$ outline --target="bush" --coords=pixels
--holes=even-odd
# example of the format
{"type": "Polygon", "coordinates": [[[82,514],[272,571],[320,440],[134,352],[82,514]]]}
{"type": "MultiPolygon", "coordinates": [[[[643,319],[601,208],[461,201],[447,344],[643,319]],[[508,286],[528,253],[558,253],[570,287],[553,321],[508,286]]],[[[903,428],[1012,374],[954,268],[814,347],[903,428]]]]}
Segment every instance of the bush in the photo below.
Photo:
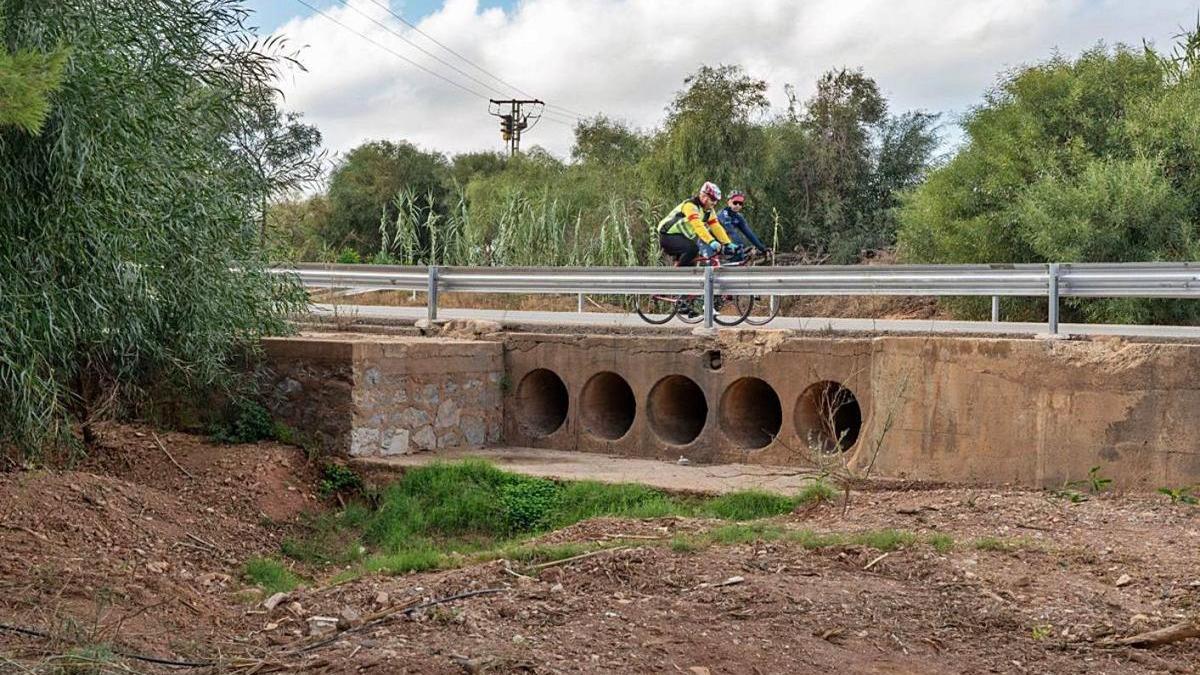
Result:
{"type": "MultiPolygon", "coordinates": [[[[1200,180],[1200,125],[1194,112],[1200,99],[1200,33],[1185,34],[1173,56],[1164,58],[1152,49],[1094,48],[1072,60],[1060,56],[1006,75],[964,122],[967,140],[961,152],[907,197],[899,211],[901,258],[908,263],[986,263],[1192,261],[1200,254],[1200,180]]],[[[1191,323],[1200,317],[1200,305],[1182,301],[1146,299],[1069,299],[1063,302],[1063,320],[1132,323],[1191,323]]],[[[1045,311],[1044,301],[1015,301],[1014,319],[1045,311]]],[[[983,304],[957,302],[952,305],[981,312],[983,304]]]]}
{"type": "Polygon", "coordinates": [[[322,472],[322,477],[318,487],[319,492],[325,496],[338,494],[343,495],[352,495],[362,493],[364,486],[361,476],[352,469],[344,465],[331,462],[324,465],[322,472]]]}
{"type": "Polygon", "coordinates": [[[6,49],[50,54],[62,43],[71,48],[63,77],[41,132],[35,135],[14,127],[0,127],[0,362],[0,445],[15,445],[30,454],[73,440],[73,430],[82,423],[86,441],[90,422],[129,412],[143,401],[147,387],[166,382],[189,392],[233,387],[238,355],[255,351],[262,335],[286,332],[285,316],[302,307],[303,294],[292,282],[269,275],[256,221],[265,189],[250,157],[235,148],[235,129],[272,88],[277,60],[261,43],[244,41],[244,10],[225,0],[195,0],[183,12],[177,3],[125,3],[100,0],[70,2],[19,3],[0,29],[6,49]]]}
{"type": "Polygon", "coordinates": [[[221,420],[210,427],[209,434],[213,441],[228,444],[253,443],[263,440],[274,439],[276,434],[276,426],[268,410],[258,402],[243,398],[237,398],[227,405],[221,420]]]}

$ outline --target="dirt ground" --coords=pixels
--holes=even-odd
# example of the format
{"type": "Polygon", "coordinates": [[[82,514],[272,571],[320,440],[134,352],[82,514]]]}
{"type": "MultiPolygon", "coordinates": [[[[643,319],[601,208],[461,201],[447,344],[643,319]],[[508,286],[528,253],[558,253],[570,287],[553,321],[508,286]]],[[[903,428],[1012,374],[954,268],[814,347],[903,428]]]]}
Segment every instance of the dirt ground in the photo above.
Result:
{"type": "Polygon", "coordinates": [[[71,471],[23,470],[0,474],[0,624],[53,634],[55,641],[0,629],[0,672],[58,672],[54,655],[73,651],[72,641],[206,666],[183,669],[110,656],[96,672],[461,672],[902,673],[1198,673],[1200,638],[1149,649],[1105,646],[1105,640],[1169,625],[1200,613],[1200,507],[1170,504],[1164,495],[1100,495],[1078,504],[1042,492],[1007,489],[888,489],[855,494],[844,514],[839,504],[821,504],[771,521],[782,528],[845,533],[892,528],[921,536],[921,542],[883,554],[875,549],[843,544],[808,550],[799,544],[767,540],[678,551],[667,544],[676,534],[703,531],[723,523],[696,519],[592,520],[542,537],[543,542],[608,542],[618,547],[538,570],[505,560],[400,576],[368,576],[332,585],[335,570],[297,569],[315,581],[269,610],[238,575],[247,558],[275,554],[303,511],[319,509],[312,470],[299,450],[276,444],[218,446],[184,434],[154,432],[139,426],[110,426],[101,433],[106,452],[71,471]],[[941,552],[926,541],[934,531],[951,537],[954,546],[941,552]],[[421,609],[418,604],[473,591],[490,592],[421,609]]]}

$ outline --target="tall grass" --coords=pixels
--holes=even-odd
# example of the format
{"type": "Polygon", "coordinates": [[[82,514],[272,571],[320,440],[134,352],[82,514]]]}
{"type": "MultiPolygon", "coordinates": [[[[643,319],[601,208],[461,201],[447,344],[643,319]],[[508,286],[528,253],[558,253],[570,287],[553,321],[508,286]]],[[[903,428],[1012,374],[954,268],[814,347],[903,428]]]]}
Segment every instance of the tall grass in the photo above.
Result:
{"type": "Polygon", "coordinates": [[[512,189],[504,193],[502,208],[485,222],[473,212],[462,190],[457,190],[452,205],[441,212],[431,207],[432,197],[402,191],[392,200],[398,216],[380,219],[381,253],[378,259],[399,264],[421,265],[570,266],[633,266],[658,258],[657,239],[645,231],[637,232],[633,223],[644,221],[641,205],[629,205],[619,198],[611,198],[600,211],[580,209],[560,199],[548,188],[534,190],[512,189]],[[647,241],[653,246],[638,246],[640,241],[647,241]]]}

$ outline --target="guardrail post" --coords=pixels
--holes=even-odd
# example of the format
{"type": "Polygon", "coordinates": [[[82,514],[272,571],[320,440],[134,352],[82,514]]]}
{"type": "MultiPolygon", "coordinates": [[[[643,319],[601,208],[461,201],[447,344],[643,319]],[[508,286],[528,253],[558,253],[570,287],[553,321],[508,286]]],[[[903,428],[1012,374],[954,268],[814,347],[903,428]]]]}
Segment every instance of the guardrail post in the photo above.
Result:
{"type": "Polygon", "coordinates": [[[1000,319],[1000,297],[995,295],[991,297],[991,321],[994,323],[998,323],[1000,319]]]}
{"type": "Polygon", "coordinates": [[[780,302],[778,296],[774,295],[769,295],[769,315],[773,317],[776,315],[779,310],[779,306],[780,302]]]}
{"type": "Polygon", "coordinates": [[[706,265],[704,279],[704,325],[706,329],[712,329],[714,326],[714,268],[706,265]]]}
{"type": "Polygon", "coordinates": [[[1055,335],[1059,333],[1059,263],[1050,263],[1048,270],[1048,298],[1049,302],[1048,311],[1048,316],[1049,332],[1055,335]]]}
{"type": "Polygon", "coordinates": [[[577,298],[577,313],[581,314],[584,313],[584,293],[578,293],[577,298]]]}
{"type": "Polygon", "coordinates": [[[427,317],[430,322],[435,321],[437,317],[438,291],[438,267],[431,265],[428,269],[427,304],[427,308],[428,312],[427,317]]]}

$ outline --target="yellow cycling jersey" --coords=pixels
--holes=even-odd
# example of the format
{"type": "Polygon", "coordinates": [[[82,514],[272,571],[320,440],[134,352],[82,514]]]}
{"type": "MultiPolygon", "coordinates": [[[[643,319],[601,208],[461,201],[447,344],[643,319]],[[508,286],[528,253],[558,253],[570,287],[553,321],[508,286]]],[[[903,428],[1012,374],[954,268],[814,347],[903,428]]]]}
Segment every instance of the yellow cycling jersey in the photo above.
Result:
{"type": "Polygon", "coordinates": [[[714,210],[705,211],[697,198],[693,197],[683,202],[658,224],[658,230],[660,234],[682,234],[690,239],[694,239],[698,236],[705,244],[710,244],[714,238],[722,244],[730,244],[731,240],[719,221],[714,210]]]}

